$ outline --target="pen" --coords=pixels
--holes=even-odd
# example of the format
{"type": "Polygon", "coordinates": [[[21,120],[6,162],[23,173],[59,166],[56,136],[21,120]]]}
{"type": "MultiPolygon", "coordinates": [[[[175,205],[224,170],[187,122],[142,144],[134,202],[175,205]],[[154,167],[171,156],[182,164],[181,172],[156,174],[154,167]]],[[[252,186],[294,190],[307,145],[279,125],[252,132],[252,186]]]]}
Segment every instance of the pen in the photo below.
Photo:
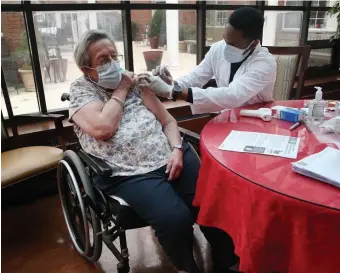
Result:
{"type": "Polygon", "coordinates": [[[289,128],[290,131],[295,129],[296,128],[300,125],[301,125],[301,122],[298,122],[296,123],[289,128]]]}

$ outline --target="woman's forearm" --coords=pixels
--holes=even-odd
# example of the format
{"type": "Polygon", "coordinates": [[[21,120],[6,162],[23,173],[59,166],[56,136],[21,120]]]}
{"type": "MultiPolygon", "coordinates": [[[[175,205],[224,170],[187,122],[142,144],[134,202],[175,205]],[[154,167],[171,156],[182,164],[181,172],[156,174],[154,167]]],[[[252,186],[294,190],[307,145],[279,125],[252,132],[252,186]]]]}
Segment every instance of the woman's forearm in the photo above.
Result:
{"type": "Polygon", "coordinates": [[[112,96],[108,102],[104,105],[101,111],[94,121],[92,130],[95,138],[102,139],[100,140],[105,140],[110,138],[114,135],[117,130],[123,114],[125,100],[127,94],[127,90],[122,89],[118,89],[113,92],[112,96]]]}
{"type": "Polygon", "coordinates": [[[173,120],[165,125],[163,130],[165,135],[166,135],[172,148],[177,145],[182,143],[181,137],[180,134],[176,120],[173,120]]]}
{"type": "Polygon", "coordinates": [[[100,123],[113,125],[114,127],[118,127],[120,121],[122,117],[122,114],[124,109],[124,105],[127,93],[127,90],[123,89],[116,89],[112,94],[112,96],[109,101],[105,104],[99,116],[100,120],[100,123]]]}

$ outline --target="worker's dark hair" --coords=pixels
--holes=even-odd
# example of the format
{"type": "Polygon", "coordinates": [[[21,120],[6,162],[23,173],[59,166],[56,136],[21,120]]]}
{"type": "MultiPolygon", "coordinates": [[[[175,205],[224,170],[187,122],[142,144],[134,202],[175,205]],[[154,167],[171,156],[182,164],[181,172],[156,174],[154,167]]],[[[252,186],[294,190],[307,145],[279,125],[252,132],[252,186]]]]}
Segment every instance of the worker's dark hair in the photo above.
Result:
{"type": "Polygon", "coordinates": [[[238,30],[243,32],[245,38],[251,40],[261,39],[260,38],[262,34],[264,22],[264,18],[260,11],[254,8],[250,7],[242,7],[235,10],[230,16],[228,22],[231,26],[238,30]]]}

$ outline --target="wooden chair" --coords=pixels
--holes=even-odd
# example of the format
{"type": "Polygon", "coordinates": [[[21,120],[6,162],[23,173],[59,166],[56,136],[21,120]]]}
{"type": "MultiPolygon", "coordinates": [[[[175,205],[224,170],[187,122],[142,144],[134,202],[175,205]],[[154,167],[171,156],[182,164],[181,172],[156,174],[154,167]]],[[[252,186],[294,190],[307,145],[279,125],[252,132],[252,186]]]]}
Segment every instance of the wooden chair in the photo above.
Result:
{"type": "Polygon", "coordinates": [[[52,134],[56,134],[62,147],[65,148],[62,139],[62,131],[63,127],[62,122],[64,115],[49,115],[37,114],[35,115],[31,115],[17,116],[13,118],[13,123],[11,137],[4,125],[4,119],[2,114],[1,133],[1,189],[8,187],[32,177],[45,173],[57,167],[57,165],[63,154],[63,149],[50,146],[39,146],[39,140],[35,139],[23,138],[22,135],[18,135],[17,124],[17,119],[26,120],[33,123],[47,121],[53,121],[56,129],[52,134]],[[27,143],[33,143],[34,146],[28,146],[27,143]]]}
{"type": "Polygon", "coordinates": [[[305,79],[305,73],[308,67],[308,62],[310,54],[311,48],[310,46],[299,46],[295,47],[267,47],[270,53],[274,55],[276,59],[277,63],[277,75],[275,84],[274,89],[274,99],[278,100],[300,99],[303,95],[303,90],[305,79]],[[295,83],[297,83],[296,90],[294,94],[293,91],[295,83]]]}

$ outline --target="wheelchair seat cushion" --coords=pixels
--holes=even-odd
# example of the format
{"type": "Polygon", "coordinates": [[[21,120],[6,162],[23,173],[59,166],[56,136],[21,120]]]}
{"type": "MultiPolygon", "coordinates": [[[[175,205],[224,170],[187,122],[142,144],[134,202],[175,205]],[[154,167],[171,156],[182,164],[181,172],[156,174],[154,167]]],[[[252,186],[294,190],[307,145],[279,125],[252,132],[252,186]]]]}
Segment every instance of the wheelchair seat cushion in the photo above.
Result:
{"type": "Polygon", "coordinates": [[[39,174],[57,167],[58,162],[62,159],[63,151],[58,148],[46,146],[33,146],[31,147],[26,147],[12,150],[5,152],[1,153],[1,187],[3,188],[11,185],[15,183],[33,176],[39,174]]]}

